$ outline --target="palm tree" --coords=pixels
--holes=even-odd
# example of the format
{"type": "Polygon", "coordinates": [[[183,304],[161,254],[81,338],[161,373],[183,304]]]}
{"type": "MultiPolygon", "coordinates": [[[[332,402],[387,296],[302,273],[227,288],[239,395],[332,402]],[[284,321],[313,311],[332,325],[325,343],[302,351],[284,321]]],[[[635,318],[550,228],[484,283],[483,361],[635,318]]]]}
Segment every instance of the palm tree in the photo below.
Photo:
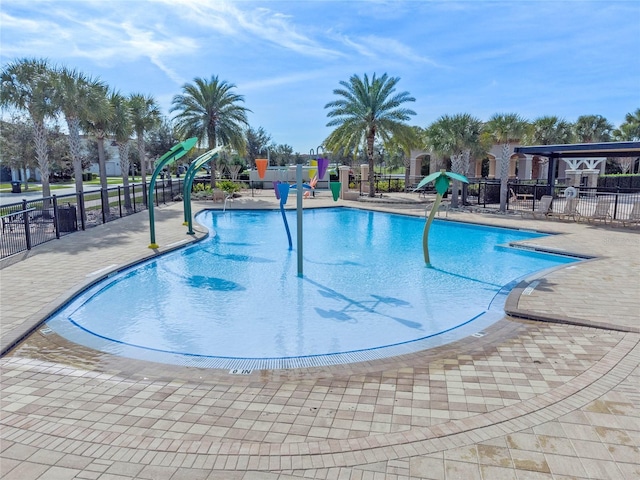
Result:
{"type": "Polygon", "coordinates": [[[512,151],[511,143],[519,141],[527,131],[528,122],[516,114],[494,114],[485,125],[485,131],[489,133],[495,143],[500,143],[502,147],[500,162],[500,179],[501,183],[500,192],[500,212],[506,212],[506,205],[508,189],[508,179],[510,162],[510,158],[512,151]]]}
{"type": "Polygon", "coordinates": [[[98,154],[99,172],[101,187],[102,210],[104,215],[108,215],[110,211],[108,195],[108,188],[106,168],[106,156],[104,146],[104,141],[110,131],[114,113],[110,100],[107,87],[102,84],[95,84],[90,95],[93,97],[92,108],[86,114],[82,120],[82,128],[95,138],[98,149],[98,154]]]}
{"type": "Polygon", "coordinates": [[[120,161],[120,169],[123,182],[125,201],[125,208],[131,211],[131,200],[129,192],[129,174],[130,163],[129,156],[130,138],[133,132],[133,122],[132,124],[130,105],[128,99],[117,92],[113,92],[110,97],[110,101],[113,111],[113,118],[110,126],[110,130],[114,137],[118,150],[120,161]]]}
{"type": "MultiPolygon", "coordinates": [[[[453,172],[462,175],[468,175],[471,154],[479,149],[482,124],[480,120],[468,114],[458,114],[453,116],[445,115],[441,117],[426,130],[427,148],[441,155],[448,155],[451,159],[453,172]]],[[[451,201],[452,208],[457,208],[458,202],[459,181],[453,178],[453,193],[451,201]]]]}
{"type": "Polygon", "coordinates": [[[555,116],[544,116],[536,119],[531,123],[530,127],[524,137],[525,143],[535,145],[551,145],[572,143],[573,137],[572,124],[555,116]]]}
{"type": "Polygon", "coordinates": [[[415,112],[402,106],[403,103],[416,101],[407,91],[395,94],[395,87],[401,78],[389,77],[386,73],[378,78],[374,72],[370,82],[366,73],[363,79],[354,74],[348,81],[339,82],[343,88],[334,89],[333,94],[342,97],[326,104],[324,108],[331,108],[327,116],[332,119],[327,125],[336,128],[323,143],[330,151],[338,151],[342,148],[347,151],[355,152],[365,144],[369,167],[369,197],[375,197],[374,170],[374,141],[378,136],[386,145],[394,136],[399,144],[410,144],[415,141],[415,131],[405,123],[415,112]]]}
{"type": "MultiPolygon", "coordinates": [[[[525,143],[532,145],[550,145],[571,143],[574,139],[573,124],[555,116],[544,116],[538,118],[533,121],[524,136],[525,143]]],[[[550,162],[546,159],[533,166],[533,171],[536,175],[536,179],[539,172],[539,166],[550,162]]]]}
{"type": "MultiPolygon", "coordinates": [[[[131,119],[137,140],[137,147],[140,163],[142,184],[146,186],[146,176],[147,168],[144,135],[145,133],[159,125],[161,120],[160,110],[155,100],[150,96],[145,96],[144,94],[136,93],[129,96],[129,104],[131,115],[131,119]]],[[[147,196],[144,195],[145,205],[147,196]]]]}
{"type": "Polygon", "coordinates": [[[42,187],[43,197],[49,197],[51,193],[49,184],[50,166],[47,144],[47,132],[44,120],[55,117],[56,111],[55,105],[52,100],[53,96],[53,90],[52,71],[46,59],[24,58],[15,61],[3,67],[0,77],[1,84],[0,93],[0,105],[8,106],[28,113],[33,125],[35,146],[38,165],[42,179],[42,187]]]}
{"type": "Polygon", "coordinates": [[[63,114],[68,128],[68,138],[70,153],[74,171],[76,192],[80,194],[83,190],[82,167],[82,148],[80,136],[81,120],[95,107],[94,103],[100,99],[101,91],[106,89],[106,85],[100,80],[87,77],[78,71],[63,67],[55,72],[55,82],[54,103],[63,114]]]}
{"type": "Polygon", "coordinates": [[[600,115],[583,115],[578,118],[574,126],[574,130],[578,142],[583,143],[606,142],[610,140],[611,132],[613,129],[613,125],[600,115]]]}
{"type": "MultiPolygon", "coordinates": [[[[231,91],[237,86],[220,79],[213,75],[209,81],[202,78],[194,78],[194,84],[186,84],[182,87],[183,93],[173,97],[171,112],[179,112],[174,118],[178,130],[183,138],[197,137],[202,141],[206,140],[209,151],[219,145],[229,145],[243,155],[245,148],[245,129],[248,125],[247,112],[251,111],[239,104],[244,101],[244,97],[231,91]]],[[[216,155],[211,160],[211,187],[215,188],[216,155]]]]}
{"type": "Polygon", "coordinates": [[[613,130],[612,135],[613,139],[617,141],[636,141],[640,140],[640,107],[632,113],[627,113],[625,117],[625,122],[622,123],[618,129],[613,130]]]}
{"type": "MultiPolygon", "coordinates": [[[[612,138],[617,141],[636,141],[640,140],[640,108],[635,111],[636,112],[626,114],[625,121],[620,126],[620,127],[612,131],[612,138]]],[[[626,173],[630,171],[633,173],[635,169],[635,164],[636,158],[630,157],[618,158],[618,163],[621,167],[622,173],[626,173]]]]}

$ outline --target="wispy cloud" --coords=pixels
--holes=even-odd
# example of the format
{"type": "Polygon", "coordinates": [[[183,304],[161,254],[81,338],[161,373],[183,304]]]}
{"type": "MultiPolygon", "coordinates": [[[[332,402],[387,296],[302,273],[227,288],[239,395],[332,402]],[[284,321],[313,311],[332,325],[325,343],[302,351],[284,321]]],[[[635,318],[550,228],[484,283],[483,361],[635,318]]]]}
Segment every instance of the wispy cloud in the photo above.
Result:
{"type": "Polygon", "coordinates": [[[299,72],[275,77],[263,78],[249,82],[244,82],[238,87],[241,87],[243,91],[253,91],[267,89],[279,86],[299,84],[299,83],[325,77],[327,72],[324,70],[315,70],[313,71],[299,72]]]}
{"type": "Polygon", "coordinates": [[[30,18],[19,18],[0,11],[0,17],[3,27],[6,31],[19,33],[20,41],[3,46],[3,55],[21,56],[32,55],[35,50],[40,56],[74,58],[84,58],[103,66],[111,66],[119,64],[123,61],[130,62],[145,58],[155,65],[177,84],[183,83],[184,79],[169,66],[170,60],[198,48],[196,40],[186,36],[127,21],[121,22],[113,12],[97,16],[89,16],[63,5],[49,11],[46,19],[37,18],[36,14],[30,18]]]}
{"type": "Polygon", "coordinates": [[[353,39],[346,36],[341,37],[344,44],[355,50],[358,54],[373,58],[379,58],[392,59],[401,62],[411,62],[439,67],[438,63],[426,56],[420,54],[416,52],[410,47],[393,38],[370,35],[362,37],[357,37],[353,39]]]}
{"type": "Polygon", "coordinates": [[[291,16],[263,7],[241,9],[234,3],[216,0],[154,0],[172,6],[176,14],[191,22],[242,42],[249,42],[262,41],[305,56],[320,58],[333,58],[342,56],[341,52],[324,46],[318,41],[302,32],[295,24],[291,16]]]}

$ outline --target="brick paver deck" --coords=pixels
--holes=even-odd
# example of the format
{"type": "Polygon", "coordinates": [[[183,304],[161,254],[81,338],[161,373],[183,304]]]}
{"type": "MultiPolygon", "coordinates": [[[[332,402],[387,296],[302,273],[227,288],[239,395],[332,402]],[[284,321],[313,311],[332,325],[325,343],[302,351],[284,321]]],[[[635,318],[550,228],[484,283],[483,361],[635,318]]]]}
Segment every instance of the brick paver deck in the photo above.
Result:
{"type": "MultiPolygon", "coordinates": [[[[449,219],[559,233],[526,242],[531,247],[578,253],[595,259],[536,275],[521,283],[510,295],[505,309],[511,314],[487,329],[481,338],[469,337],[454,344],[399,357],[334,367],[261,371],[239,376],[220,370],[177,367],[114,357],[74,345],[38,330],[2,357],[0,476],[4,479],[302,479],[535,479],[640,478],[640,328],[640,233],[635,229],[522,219],[518,216],[450,212],[449,219]]],[[[2,261],[0,304],[3,350],[16,342],[77,291],[98,278],[156,252],[148,249],[148,216],[143,213],[42,245],[28,253],[2,261]]],[[[156,209],[157,235],[161,251],[181,246],[187,239],[179,205],[156,209]]],[[[424,215],[424,204],[399,203],[403,195],[395,195],[396,203],[342,202],[338,204],[424,215]]],[[[266,191],[253,198],[246,196],[227,205],[228,209],[277,206],[266,191]]],[[[331,205],[328,195],[305,200],[307,206],[331,205]]],[[[207,235],[200,227],[193,238],[207,235]]]]}

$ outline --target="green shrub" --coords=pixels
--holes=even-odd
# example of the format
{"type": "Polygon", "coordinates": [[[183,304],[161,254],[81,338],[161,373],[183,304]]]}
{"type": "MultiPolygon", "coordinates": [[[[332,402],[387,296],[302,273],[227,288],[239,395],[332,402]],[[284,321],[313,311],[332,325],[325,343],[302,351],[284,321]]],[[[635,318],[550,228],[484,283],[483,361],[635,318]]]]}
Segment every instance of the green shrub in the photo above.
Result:
{"type": "Polygon", "coordinates": [[[208,193],[212,193],[212,190],[210,185],[203,183],[197,183],[193,185],[192,190],[193,193],[201,193],[199,192],[208,193]]]}
{"type": "Polygon", "coordinates": [[[240,190],[240,185],[239,185],[234,182],[230,180],[222,180],[218,182],[217,181],[216,185],[220,190],[224,191],[227,195],[232,195],[240,190]]]}

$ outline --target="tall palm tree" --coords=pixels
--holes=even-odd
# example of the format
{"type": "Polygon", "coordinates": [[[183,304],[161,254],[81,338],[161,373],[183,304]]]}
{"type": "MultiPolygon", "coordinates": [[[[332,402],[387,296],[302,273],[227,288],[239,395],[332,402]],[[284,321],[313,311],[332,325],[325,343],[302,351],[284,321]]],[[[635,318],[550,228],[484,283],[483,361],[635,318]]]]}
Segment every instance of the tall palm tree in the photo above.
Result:
{"type": "Polygon", "coordinates": [[[530,127],[524,137],[525,143],[535,145],[550,145],[571,143],[573,137],[572,124],[555,116],[544,116],[536,119],[531,123],[530,127]]]}
{"type": "Polygon", "coordinates": [[[43,197],[47,197],[51,194],[49,181],[50,171],[47,143],[47,132],[45,124],[46,119],[55,117],[56,109],[53,99],[53,91],[52,70],[46,59],[23,58],[4,66],[0,75],[1,86],[0,91],[0,105],[12,107],[18,110],[27,112],[33,125],[34,137],[38,166],[42,179],[42,187],[43,197]]]}
{"type": "Polygon", "coordinates": [[[99,100],[102,90],[106,89],[106,85],[100,80],[88,77],[76,70],[63,67],[55,71],[55,80],[54,103],[64,116],[68,129],[68,139],[71,157],[74,171],[76,192],[80,194],[83,190],[82,170],[82,148],[80,136],[81,120],[89,114],[99,100]]]}
{"type": "MultiPolygon", "coordinates": [[[[631,113],[627,113],[625,117],[625,121],[616,129],[612,131],[612,138],[617,141],[636,141],[640,140],[640,108],[631,113]]],[[[621,167],[622,173],[626,173],[630,171],[633,173],[635,169],[636,158],[632,157],[623,157],[618,159],[618,163],[621,167]]]]}
{"type": "Polygon", "coordinates": [[[343,88],[334,89],[333,94],[342,97],[326,104],[324,108],[331,108],[327,115],[332,120],[326,125],[336,128],[323,143],[329,150],[338,151],[342,149],[355,152],[365,144],[369,167],[369,197],[375,197],[374,170],[374,141],[378,136],[386,145],[394,136],[400,144],[410,144],[415,141],[415,131],[405,123],[416,112],[401,106],[407,102],[416,101],[408,92],[395,93],[395,87],[401,78],[389,77],[386,73],[379,77],[374,73],[370,82],[366,73],[363,79],[354,74],[348,81],[339,81],[343,88]]]}
{"type": "MultiPolygon", "coordinates": [[[[136,136],[137,142],[137,148],[140,161],[141,171],[141,182],[146,186],[146,176],[147,168],[145,144],[144,137],[145,133],[159,125],[161,119],[160,110],[156,102],[152,96],[146,96],[140,93],[130,94],[129,100],[129,104],[131,115],[131,119],[136,136]]],[[[147,198],[145,194],[144,199],[145,203],[147,198]]]]}
{"type": "Polygon", "coordinates": [[[612,135],[613,139],[617,141],[636,141],[640,140],[640,107],[632,113],[626,113],[625,120],[617,129],[613,130],[612,135]]]}
{"type": "Polygon", "coordinates": [[[600,115],[584,115],[579,117],[574,125],[574,131],[578,142],[583,143],[606,142],[610,140],[611,133],[613,129],[613,125],[606,120],[607,119],[600,115]]]}
{"type": "Polygon", "coordinates": [[[102,84],[94,85],[91,95],[93,96],[92,107],[86,114],[82,120],[82,128],[90,134],[96,141],[98,149],[98,156],[99,172],[101,187],[102,209],[104,214],[108,215],[110,211],[108,195],[108,188],[106,168],[106,158],[104,142],[111,128],[111,124],[113,120],[113,107],[110,102],[108,88],[102,84]]]}
{"type": "MultiPolygon", "coordinates": [[[[471,154],[479,149],[482,124],[480,120],[468,114],[443,115],[426,130],[427,148],[437,153],[450,156],[452,164],[452,172],[466,176],[468,173],[471,154]]],[[[461,184],[457,179],[453,179],[453,193],[450,206],[457,209],[458,203],[458,192],[461,184]]]]}
{"type": "Polygon", "coordinates": [[[412,138],[403,140],[402,143],[398,137],[392,137],[389,142],[385,143],[384,146],[385,150],[393,156],[401,161],[404,168],[404,186],[406,192],[410,186],[410,173],[411,151],[413,149],[420,148],[423,144],[422,138],[424,137],[424,131],[418,126],[412,126],[413,134],[412,138]]]}
{"type": "Polygon", "coordinates": [[[500,191],[500,212],[506,212],[506,205],[508,189],[508,178],[510,162],[510,157],[513,150],[511,143],[517,142],[522,139],[528,128],[528,122],[516,114],[494,114],[485,125],[485,131],[490,134],[494,142],[502,145],[499,171],[501,184],[500,191]]]}
{"type": "Polygon", "coordinates": [[[130,142],[130,138],[133,133],[133,126],[129,101],[126,97],[117,92],[113,92],[110,96],[110,101],[113,111],[113,116],[110,128],[110,132],[114,137],[115,142],[117,146],[120,160],[120,169],[123,182],[125,201],[125,209],[131,210],[131,200],[129,190],[129,176],[128,176],[130,165],[129,154],[130,142]]]}
{"type": "MultiPolygon", "coordinates": [[[[536,119],[531,123],[524,136],[525,143],[532,145],[550,145],[571,143],[574,138],[573,126],[571,123],[559,118],[556,116],[544,116],[536,119]]],[[[539,166],[548,163],[548,159],[539,161],[539,163],[533,166],[533,173],[538,172],[539,166]]]]}
{"type": "MultiPolygon", "coordinates": [[[[174,119],[177,128],[183,138],[198,137],[202,143],[206,138],[208,150],[212,149],[219,145],[229,145],[243,155],[246,143],[245,134],[245,129],[248,125],[247,113],[251,111],[239,104],[244,101],[244,96],[231,92],[236,86],[223,80],[219,80],[217,76],[212,76],[210,80],[195,78],[193,84],[186,84],[182,87],[183,93],[173,97],[171,112],[178,112],[174,119]]],[[[211,187],[215,188],[216,155],[211,160],[211,187]]]]}

